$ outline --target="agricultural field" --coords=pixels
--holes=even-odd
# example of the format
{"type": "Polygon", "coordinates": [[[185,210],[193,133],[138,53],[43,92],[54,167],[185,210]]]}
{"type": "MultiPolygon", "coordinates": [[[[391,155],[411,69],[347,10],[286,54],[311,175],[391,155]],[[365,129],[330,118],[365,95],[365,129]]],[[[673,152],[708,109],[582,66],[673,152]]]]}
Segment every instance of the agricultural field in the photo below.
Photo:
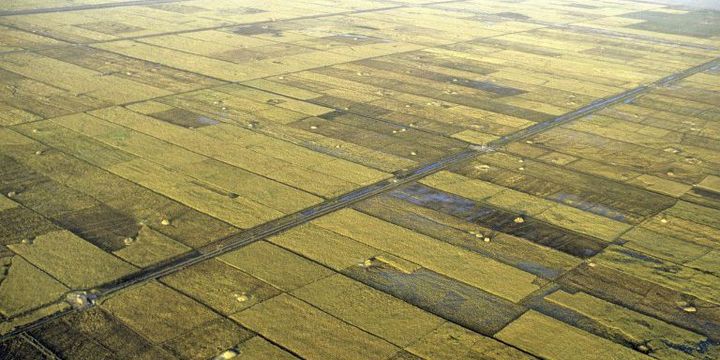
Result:
{"type": "Polygon", "coordinates": [[[14,0],[0,3],[0,359],[720,359],[720,11],[699,1],[651,0],[325,0],[273,1],[221,0],[14,0]]]}

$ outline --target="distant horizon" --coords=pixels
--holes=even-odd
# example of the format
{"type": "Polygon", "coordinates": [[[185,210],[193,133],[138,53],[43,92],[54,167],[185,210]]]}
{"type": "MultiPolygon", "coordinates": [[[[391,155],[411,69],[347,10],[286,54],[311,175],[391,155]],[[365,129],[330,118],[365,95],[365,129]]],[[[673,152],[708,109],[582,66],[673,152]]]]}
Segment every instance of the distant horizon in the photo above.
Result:
{"type": "Polygon", "coordinates": [[[720,1],[716,0],[654,0],[654,2],[671,5],[680,5],[695,8],[701,9],[705,9],[720,10],[720,1]]]}

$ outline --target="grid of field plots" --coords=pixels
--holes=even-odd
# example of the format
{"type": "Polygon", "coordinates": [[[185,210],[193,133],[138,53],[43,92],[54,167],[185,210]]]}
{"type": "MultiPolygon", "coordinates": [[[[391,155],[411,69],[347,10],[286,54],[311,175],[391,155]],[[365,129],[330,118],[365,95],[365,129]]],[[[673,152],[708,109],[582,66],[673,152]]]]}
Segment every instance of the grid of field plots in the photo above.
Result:
{"type": "Polygon", "coordinates": [[[15,0],[0,2],[0,359],[719,359],[720,352],[720,12],[650,0],[295,0],[15,0]]]}

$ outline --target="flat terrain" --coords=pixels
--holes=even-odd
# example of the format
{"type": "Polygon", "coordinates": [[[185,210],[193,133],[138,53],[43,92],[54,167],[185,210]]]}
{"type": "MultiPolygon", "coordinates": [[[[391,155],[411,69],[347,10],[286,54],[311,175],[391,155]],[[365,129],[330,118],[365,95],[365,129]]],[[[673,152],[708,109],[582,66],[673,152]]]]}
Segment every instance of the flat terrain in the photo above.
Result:
{"type": "Polygon", "coordinates": [[[425,1],[305,0],[298,1],[192,0],[19,0],[0,3],[0,359],[720,359],[720,12],[670,1],[490,0],[425,1]]]}

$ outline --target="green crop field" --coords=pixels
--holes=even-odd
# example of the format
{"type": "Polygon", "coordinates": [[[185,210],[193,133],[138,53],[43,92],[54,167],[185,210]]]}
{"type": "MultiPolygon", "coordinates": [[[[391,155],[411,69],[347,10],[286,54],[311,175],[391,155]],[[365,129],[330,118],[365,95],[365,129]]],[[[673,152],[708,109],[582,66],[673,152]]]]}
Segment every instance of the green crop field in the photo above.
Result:
{"type": "Polygon", "coordinates": [[[18,0],[0,2],[0,359],[451,359],[720,359],[720,12],[697,1],[633,0],[313,0],[18,0]]]}

